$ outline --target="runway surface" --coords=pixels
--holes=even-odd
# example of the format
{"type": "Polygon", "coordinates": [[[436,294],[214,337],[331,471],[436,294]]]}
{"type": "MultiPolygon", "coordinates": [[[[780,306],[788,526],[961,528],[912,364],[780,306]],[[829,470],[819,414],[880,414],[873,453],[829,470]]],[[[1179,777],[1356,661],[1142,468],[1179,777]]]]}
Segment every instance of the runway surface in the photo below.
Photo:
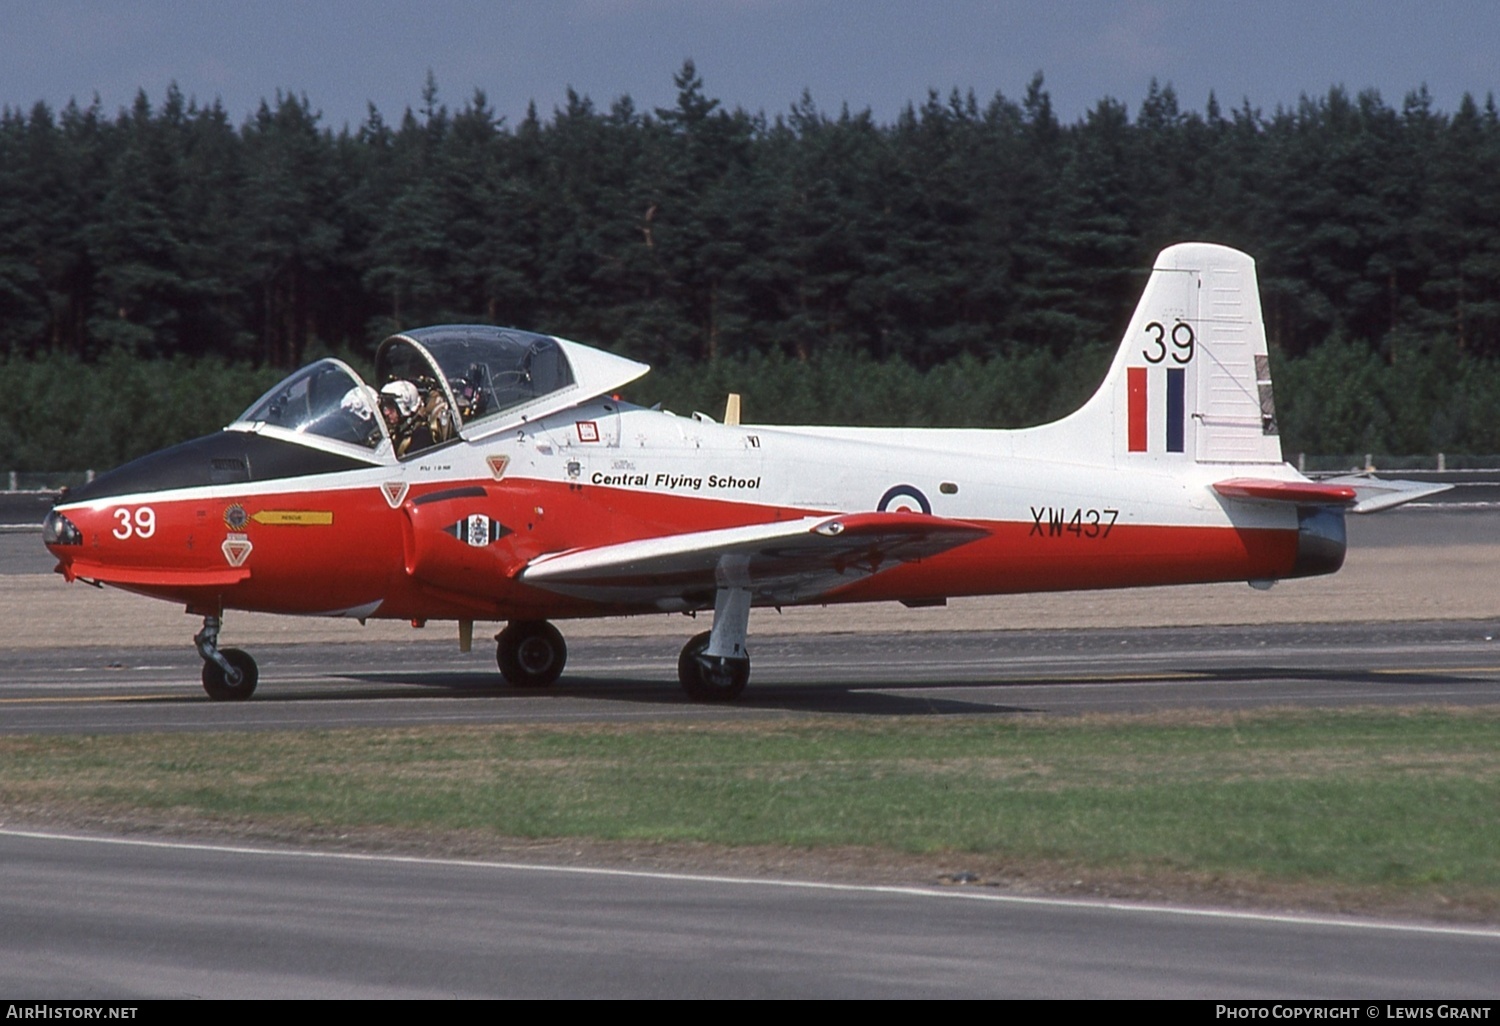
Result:
{"type": "Polygon", "coordinates": [[[1500,932],[1461,928],[1426,929],[1306,917],[1278,917],[1007,897],[977,889],[841,887],[816,884],[235,848],[74,839],[0,832],[6,886],[0,894],[0,989],[12,994],[89,997],[778,997],[1357,998],[1482,998],[1500,995],[1495,969],[1500,932]]]}
{"type": "Polygon", "coordinates": [[[263,680],[253,700],[243,703],[210,703],[199,686],[200,661],[183,647],[103,653],[97,650],[0,651],[0,733],[89,733],[158,730],[318,729],[369,726],[738,718],[813,714],[1026,716],[1094,712],[1145,712],[1188,707],[1491,705],[1500,703],[1500,636],[1487,622],[1140,630],[941,632],[887,636],[857,634],[764,636],[755,640],[753,682],[743,702],[722,706],[688,703],[675,680],[675,646],[670,639],[587,638],[575,641],[565,680],[541,693],[510,688],[500,683],[487,649],[466,655],[435,645],[292,645],[258,648],[263,680]]]}
{"type": "MultiPolygon", "coordinates": [[[[7,993],[57,997],[206,996],[1208,997],[1489,998],[1500,996],[1500,933],[1061,902],[1011,899],[988,888],[844,888],[610,872],[580,873],[567,866],[476,864],[36,836],[1,828],[0,985],[7,993]]],[[[0,732],[11,735],[330,728],[398,725],[725,719],[823,714],[1017,717],[1184,708],[1445,704],[1491,706],[1500,700],[1500,604],[1492,569],[1500,555],[1496,512],[1424,512],[1353,521],[1347,570],[1335,577],[1283,584],[1267,595],[1229,584],[1165,591],[974,600],[942,610],[863,608],[759,613],[750,638],[755,667],[745,701],[725,708],[687,703],[674,680],[677,647],[703,625],[679,617],[568,626],[569,670],[557,687],[536,693],[501,687],[486,643],[462,655],[443,629],[235,616],[228,643],[248,643],[262,666],[262,687],[250,703],[210,703],[200,689],[190,619],[162,603],[61,583],[35,533],[0,533],[0,600],[13,628],[0,638],[0,732]]]]}

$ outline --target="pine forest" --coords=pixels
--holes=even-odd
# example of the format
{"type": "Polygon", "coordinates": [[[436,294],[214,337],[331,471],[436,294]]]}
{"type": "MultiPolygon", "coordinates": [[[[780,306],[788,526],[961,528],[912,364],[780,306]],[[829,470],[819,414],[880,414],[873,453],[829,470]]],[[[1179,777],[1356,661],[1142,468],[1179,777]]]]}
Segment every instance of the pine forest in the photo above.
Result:
{"type": "Polygon", "coordinates": [[[94,105],[0,110],[0,364],[7,401],[0,405],[0,469],[99,468],[220,427],[293,366],[332,353],[365,370],[378,341],[393,330],[443,322],[491,322],[562,335],[653,364],[625,398],[684,412],[722,410],[726,391],[744,392],[746,421],[1020,427],[1065,414],[1098,385],[1159,249],[1179,240],[1218,241],[1257,259],[1286,452],[1500,453],[1500,116],[1492,96],[1439,111],[1423,87],[1393,106],[1376,93],[1338,90],[1269,112],[1208,97],[1201,110],[1185,109],[1170,86],[1153,85],[1134,107],[1104,98],[1073,124],[1057,118],[1040,74],[1017,97],[932,94],[883,125],[866,112],[820,110],[809,95],[781,114],[748,113],[712,98],[691,62],[678,71],[676,106],[643,111],[624,96],[603,107],[570,91],[565,107],[507,124],[480,92],[450,108],[430,75],[417,106],[390,122],[372,107],[361,126],[331,130],[309,97],[278,93],[242,124],[173,90],[111,114],[94,105]]]}

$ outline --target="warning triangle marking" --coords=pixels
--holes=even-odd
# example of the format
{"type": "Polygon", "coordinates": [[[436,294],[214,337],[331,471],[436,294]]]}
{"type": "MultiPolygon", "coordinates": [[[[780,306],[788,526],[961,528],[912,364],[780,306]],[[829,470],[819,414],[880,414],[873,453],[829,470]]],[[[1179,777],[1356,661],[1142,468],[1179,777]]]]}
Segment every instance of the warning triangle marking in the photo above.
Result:
{"type": "Polygon", "coordinates": [[[410,485],[404,480],[382,482],[381,489],[388,503],[393,509],[399,507],[405,499],[410,485]]]}
{"type": "Polygon", "coordinates": [[[253,550],[253,545],[248,538],[241,536],[226,538],[222,544],[221,549],[229,565],[236,568],[242,566],[253,550]]]}

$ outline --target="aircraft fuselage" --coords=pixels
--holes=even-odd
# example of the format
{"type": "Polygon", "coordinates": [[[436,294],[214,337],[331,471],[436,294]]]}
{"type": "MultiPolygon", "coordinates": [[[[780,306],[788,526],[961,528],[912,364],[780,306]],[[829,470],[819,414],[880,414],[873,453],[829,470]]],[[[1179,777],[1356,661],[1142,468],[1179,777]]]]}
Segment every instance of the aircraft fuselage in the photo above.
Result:
{"type": "Polygon", "coordinates": [[[1209,467],[1195,481],[1170,473],[1040,461],[1008,454],[1007,432],[728,426],[609,401],[577,407],[476,446],[458,440],[392,466],[105,497],[57,507],[83,532],[83,546],[54,550],[87,578],[90,564],[113,567],[114,583],[202,610],[216,607],[304,614],[417,619],[558,618],[660,609],[654,602],[591,602],[529,587],[516,574],[540,554],[677,533],[867,510],[922,512],[983,527],[985,536],[961,547],[855,580],[815,601],[925,600],[966,595],[1283,578],[1297,573],[1298,519],[1295,507],[1229,508],[1210,488],[1221,469],[1209,467]]]}

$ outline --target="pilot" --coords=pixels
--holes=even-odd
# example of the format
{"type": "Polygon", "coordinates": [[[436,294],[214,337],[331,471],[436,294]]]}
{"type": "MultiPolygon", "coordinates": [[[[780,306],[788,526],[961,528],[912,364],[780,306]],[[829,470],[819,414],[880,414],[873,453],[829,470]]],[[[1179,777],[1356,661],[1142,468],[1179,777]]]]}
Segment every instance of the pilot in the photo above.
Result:
{"type": "Polygon", "coordinates": [[[421,414],[422,401],[420,391],[411,381],[394,380],[381,387],[380,402],[382,413],[390,430],[395,451],[398,457],[419,451],[433,445],[434,439],[426,419],[421,414]]]}
{"type": "Polygon", "coordinates": [[[360,443],[371,449],[377,448],[381,437],[379,429],[374,420],[374,412],[378,405],[376,395],[367,385],[356,385],[347,391],[341,400],[341,408],[354,418],[353,432],[359,436],[360,443]]]}

